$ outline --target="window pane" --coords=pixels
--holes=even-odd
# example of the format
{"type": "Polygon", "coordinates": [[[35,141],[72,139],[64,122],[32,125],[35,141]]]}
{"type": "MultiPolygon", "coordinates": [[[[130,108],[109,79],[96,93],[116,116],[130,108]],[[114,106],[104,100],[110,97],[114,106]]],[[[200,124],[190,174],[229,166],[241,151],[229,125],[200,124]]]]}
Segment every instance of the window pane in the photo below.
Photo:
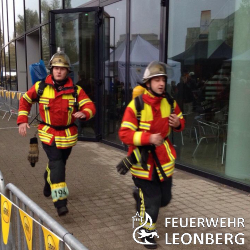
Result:
{"type": "Polygon", "coordinates": [[[46,25],[42,27],[42,58],[45,64],[45,66],[47,66],[49,62],[50,58],[50,54],[49,41],[49,25],[46,25]]]}
{"type": "Polygon", "coordinates": [[[126,45],[125,41],[126,35],[126,1],[124,0],[104,7],[105,17],[105,31],[103,45],[103,49],[105,52],[105,71],[104,75],[105,85],[103,94],[104,98],[103,109],[103,119],[105,122],[103,128],[103,132],[104,138],[118,144],[122,144],[118,136],[118,130],[120,127],[124,107],[125,103],[124,104],[125,91],[124,87],[125,81],[125,65],[126,45]]]}
{"type": "Polygon", "coordinates": [[[4,44],[7,44],[8,42],[8,36],[7,21],[7,13],[6,15],[7,11],[6,6],[6,1],[3,1],[3,15],[4,31],[4,44]]]}
{"type": "Polygon", "coordinates": [[[8,17],[9,23],[8,21],[9,29],[9,40],[12,40],[13,39],[15,35],[14,34],[14,13],[13,0],[9,0],[8,3],[8,17]]]}
{"type": "Polygon", "coordinates": [[[250,157],[247,151],[249,139],[244,135],[248,134],[249,114],[248,108],[250,103],[248,94],[250,90],[249,84],[250,48],[249,42],[250,37],[248,29],[250,6],[244,1],[219,0],[203,1],[198,0],[180,1],[171,0],[170,5],[170,16],[169,33],[168,56],[176,65],[175,75],[179,77],[170,83],[169,90],[177,101],[186,119],[186,129],[180,134],[174,134],[174,141],[177,147],[178,162],[219,175],[235,178],[239,181],[250,184],[250,179],[245,177],[250,175],[250,171],[247,167],[250,157]]]}
{"type": "Polygon", "coordinates": [[[42,23],[50,21],[49,20],[49,12],[50,10],[61,9],[62,7],[62,1],[60,0],[42,0],[41,3],[41,15],[42,23]]]}
{"type": "Polygon", "coordinates": [[[79,6],[91,1],[92,0],[65,0],[65,7],[66,9],[79,7],[79,6]]]}
{"type": "Polygon", "coordinates": [[[10,73],[11,85],[11,89],[13,90],[17,90],[17,85],[16,68],[16,59],[15,46],[15,42],[11,42],[13,43],[10,43],[9,47],[10,55],[10,73]]]}
{"type": "Polygon", "coordinates": [[[26,31],[27,31],[33,28],[38,25],[39,25],[39,4],[38,0],[26,0],[25,3],[25,9],[26,27],[26,31]]]}
{"type": "Polygon", "coordinates": [[[5,67],[6,73],[5,80],[7,89],[10,90],[10,74],[9,59],[9,48],[7,45],[5,48],[5,60],[6,64],[5,65],[6,69],[5,67]]]}
{"type": "Polygon", "coordinates": [[[17,1],[15,1],[15,23],[16,35],[17,37],[23,34],[25,30],[24,23],[24,8],[23,1],[21,0],[17,1]]]}
{"type": "MultiPolygon", "coordinates": [[[[152,61],[159,60],[159,50],[160,28],[160,18],[161,0],[150,1],[152,0],[131,0],[131,28],[130,61],[130,86],[131,92],[134,87],[142,80],[143,74],[147,65],[152,61]],[[141,6],[144,6],[142,12],[141,10],[141,6]]],[[[131,100],[132,93],[130,93],[130,98],[131,100]]]]}

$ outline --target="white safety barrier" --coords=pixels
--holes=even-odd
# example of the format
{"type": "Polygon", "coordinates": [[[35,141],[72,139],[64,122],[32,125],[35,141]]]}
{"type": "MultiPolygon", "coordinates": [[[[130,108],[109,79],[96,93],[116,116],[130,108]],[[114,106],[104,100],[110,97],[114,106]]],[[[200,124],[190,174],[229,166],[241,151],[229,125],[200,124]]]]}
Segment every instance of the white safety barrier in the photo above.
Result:
{"type": "Polygon", "coordinates": [[[56,221],[14,185],[10,183],[5,186],[3,176],[0,170],[0,194],[1,198],[0,225],[0,250],[13,250],[17,249],[19,250],[23,249],[28,250],[36,249],[45,250],[63,250],[67,249],[74,250],[87,250],[87,248],[74,237],[56,221]]]}

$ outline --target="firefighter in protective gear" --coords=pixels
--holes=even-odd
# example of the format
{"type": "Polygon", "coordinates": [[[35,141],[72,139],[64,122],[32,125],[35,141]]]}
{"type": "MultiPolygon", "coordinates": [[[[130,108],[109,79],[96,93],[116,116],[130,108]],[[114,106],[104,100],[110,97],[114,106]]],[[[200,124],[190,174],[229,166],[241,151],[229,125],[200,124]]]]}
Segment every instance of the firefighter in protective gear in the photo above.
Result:
{"type": "Polygon", "coordinates": [[[49,161],[44,176],[45,179],[44,194],[47,198],[51,195],[59,216],[64,215],[68,212],[67,203],[68,189],[65,180],[65,170],[66,162],[71,152],[73,146],[77,143],[78,135],[77,127],[74,123],[76,119],[88,120],[94,116],[96,111],[94,104],[85,93],[81,87],[74,85],[68,74],[70,70],[70,62],[68,56],[62,51],[58,50],[52,57],[49,63],[49,67],[51,74],[47,76],[44,82],[36,82],[23,96],[20,101],[17,123],[19,127],[19,134],[25,137],[27,128],[29,128],[28,117],[33,102],[39,102],[39,110],[42,121],[38,126],[38,134],[49,161]],[[41,88],[44,83],[45,87],[41,88]]]}
{"type": "MultiPolygon", "coordinates": [[[[138,189],[138,194],[133,197],[138,196],[137,207],[141,217],[145,218],[145,212],[151,216],[153,223],[151,226],[148,222],[143,228],[150,232],[156,230],[156,223],[160,207],[167,206],[171,199],[172,176],[174,169],[176,156],[176,152],[171,142],[168,137],[172,129],[177,132],[184,129],[185,123],[182,113],[176,102],[165,92],[167,76],[169,70],[169,66],[161,62],[154,62],[148,65],[144,73],[142,86],[145,88],[142,98],[144,104],[141,113],[140,120],[137,116],[137,110],[134,99],[130,102],[125,111],[119,132],[119,136],[122,142],[129,145],[128,155],[131,165],[126,164],[125,168],[129,167],[134,182],[138,189]],[[135,155],[137,162],[131,161],[131,155],[135,155]]],[[[158,248],[154,238],[145,237],[143,239],[145,248],[158,248]]],[[[122,170],[119,164],[119,173],[125,173],[122,170]]],[[[143,220],[141,226],[146,222],[143,220]]]]}

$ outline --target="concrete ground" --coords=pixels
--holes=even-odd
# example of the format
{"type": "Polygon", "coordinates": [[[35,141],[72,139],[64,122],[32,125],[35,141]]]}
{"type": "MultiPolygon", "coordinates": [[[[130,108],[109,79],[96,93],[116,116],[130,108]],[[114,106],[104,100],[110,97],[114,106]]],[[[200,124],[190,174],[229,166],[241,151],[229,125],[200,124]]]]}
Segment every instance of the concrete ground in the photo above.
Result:
{"type": "MultiPolygon", "coordinates": [[[[29,139],[34,135],[36,128],[32,127],[28,131],[28,135],[24,138],[18,135],[18,131],[15,123],[16,115],[12,116],[8,122],[9,113],[3,120],[3,112],[0,110],[0,169],[4,177],[5,184],[12,183],[20,189],[89,249],[94,250],[125,249],[146,249],[133,240],[133,232],[138,225],[136,221],[132,229],[132,218],[135,214],[135,202],[132,196],[133,182],[129,173],[125,176],[120,176],[116,171],[115,165],[125,156],[125,152],[101,143],[87,142],[77,142],[68,161],[66,175],[69,192],[68,202],[69,214],[63,218],[58,216],[50,198],[45,198],[42,193],[44,183],[43,174],[45,170],[47,159],[39,141],[40,159],[34,168],[30,167],[27,157],[29,148],[29,139]]],[[[157,240],[159,249],[218,249],[222,250],[235,249],[250,249],[250,198],[249,194],[220,184],[180,170],[175,170],[173,185],[173,198],[170,205],[160,210],[157,226],[159,238],[157,240]],[[216,227],[209,227],[205,222],[211,218],[219,218],[222,223],[216,227]],[[204,237],[203,244],[199,243],[196,236],[204,237]],[[174,218],[172,223],[165,227],[165,220],[170,221],[174,218]],[[190,222],[188,226],[186,228],[186,219],[190,222]],[[232,237],[225,245],[225,238],[228,239],[232,237]],[[236,244],[241,242],[244,238],[244,244],[236,244]],[[235,222],[243,222],[243,218],[245,223],[232,223],[235,222]],[[231,224],[227,225],[229,219],[231,224]],[[193,243],[196,238],[196,244],[193,243]]]]}

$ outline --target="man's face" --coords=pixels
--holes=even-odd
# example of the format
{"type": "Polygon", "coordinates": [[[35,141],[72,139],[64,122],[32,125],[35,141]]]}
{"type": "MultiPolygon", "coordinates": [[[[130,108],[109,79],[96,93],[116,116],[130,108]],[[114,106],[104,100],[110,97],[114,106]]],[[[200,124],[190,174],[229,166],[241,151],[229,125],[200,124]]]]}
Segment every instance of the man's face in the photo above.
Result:
{"type": "Polygon", "coordinates": [[[54,66],[52,72],[53,76],[56,81],[61,81],[65,79],[68,73],[68,68],[64,67],[60,67],[54,66]]]}
{"type": "MultiPolygon", "coordinates": [[[[164,93],[165,89],[166,81],[166,77],[164,76],[156,76],[151,79],[151,89],[156,93],[160,95],[164,93]]],[[[148,81],[147,86],[149,89],[150,84],[148,81]]]]}

